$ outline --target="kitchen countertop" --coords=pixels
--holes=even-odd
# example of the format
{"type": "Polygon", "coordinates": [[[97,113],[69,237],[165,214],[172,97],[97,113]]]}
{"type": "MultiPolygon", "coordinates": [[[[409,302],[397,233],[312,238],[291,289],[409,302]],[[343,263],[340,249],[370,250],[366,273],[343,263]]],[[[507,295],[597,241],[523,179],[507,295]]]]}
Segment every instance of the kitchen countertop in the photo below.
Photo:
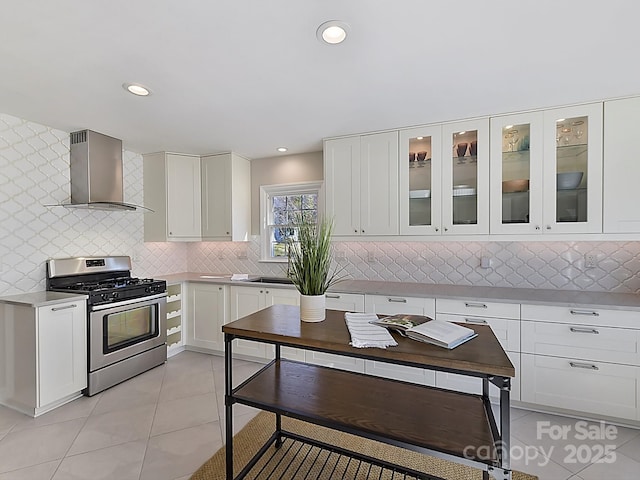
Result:
{"type": "Polygon", "coordinates": [[[34,308],[39,307],[58,304],[73,301],[85,301],[88,297],[87,295],[45,291],[38,291],[29,293],[19,294],[8,296],[0,297],[0,303],[23,306],[34,307],[34,308]]]}
{"type": "MultiPolygon", "coordinates": [[[[429,284],[410,282],[373,281],[363,280],[345,280],[333,286],[328,291],[338,293],[373,294],[379,295],[460,299],[475,301],[493,301],[507,303],[551,305],[570,307],[581,307],[633,310],[640,310],[640,295],[629,293],[619,293],[523,288],[429,284]]],[[[260,277],[260,275],[250,275],[248,280],[231,280],[231,274],[217,273],[200,273],[186,272],[158,277],[170,283],[177,283],[182,281],[251,286],[263,286],[268,285],[275,288],[294,288],[293,286],[284,284],[254,283],[249,280],[260,277]]]]}

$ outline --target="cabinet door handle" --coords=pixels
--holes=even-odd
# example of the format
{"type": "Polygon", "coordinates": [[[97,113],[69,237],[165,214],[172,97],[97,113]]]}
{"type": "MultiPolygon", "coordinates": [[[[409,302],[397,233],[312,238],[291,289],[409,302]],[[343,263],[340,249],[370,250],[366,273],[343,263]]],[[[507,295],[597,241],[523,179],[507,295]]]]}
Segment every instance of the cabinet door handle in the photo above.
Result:
{"type": "Polygon", "coordinates": [[[595,311],[577,310],[570,310],[570,313],[573,315],[582,315],[595,316],[599,316],[599,313],[595,311]]]}
{"type": "Polygon", "coordinates": [[[438,232],[439,230],[439,229],[437,226],[435,229],[435,232],[438,232]]]}
{"type": "Polygon", "coordinates": [[[355,231],[353,232],[358,233],[358,230],[356,229],[353,230],[355,231]]]}
{"type": "Polygon", "coordinates": [[[389,297],[388,300],[388,302],[401,303],[406,303],[407,301],[406,299],[402,298],[397,298],[389,297]]]}
{"type": "Polygon", "coordinates": [[[578,362],[569,362],[570,366],[573,368],[580,368],[594,370],[599,370],[599,367],[593,364],[584,363],[578,362]]]}
{"type": "Polygon", "coordinates": [[[570,331],[574,333],[582,333],[595,334],[599,334],[599,330],[592,328],[590,328],[570,327],[570,331]]]}
{"type": "Polygon", "coordinates": [[[468,323],[473,324],[486,325],[488,322],[485,320],[481,319],[465,318],[465,322],[468,323]]]}
{"type": "Polygon", "coordinates": [[[539,230],[538,231],[542,228],[538,225],[536,225],[535,230],[539,230]]]}
{"type": "Polygon", "coordinates": [[[547,230],[551,230],[552,227],[549,225],[547,225],[546,228],[547,230]]]}
{"type": "Polygon", "coordinates": [[[340,295],[334,294],[325,294],[326,299],[327,298],[334,299],[340,299],[341,297],[340,295]]]}
{"type": "Polygon", "coordinates": [[[465,306],[469,308],[484,308],[484,309],[488,308],[486,304],[480,303],[465,302],[465,306]]]}
{"type": "Polygon", "coordinates": [[[77,306],[76,304],[71,304],[69,305],[68,305],[60,307],[52,307],[51,310],[54,311],[59,311],[74,308],[78,307],[77,306]]]}

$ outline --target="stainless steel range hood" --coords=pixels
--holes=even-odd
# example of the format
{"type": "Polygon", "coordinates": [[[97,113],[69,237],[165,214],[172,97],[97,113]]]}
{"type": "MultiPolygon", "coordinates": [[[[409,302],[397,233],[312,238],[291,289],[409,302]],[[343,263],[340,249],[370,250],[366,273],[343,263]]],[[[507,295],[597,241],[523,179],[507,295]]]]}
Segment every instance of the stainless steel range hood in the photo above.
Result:
{"type": "Polygon", "coordinates": [[[138,209],[151,210],[145,207],[130,204],[123,202],[123,174],[122,141],[118,139],[89,130],[70,133],[70,167],[71,203],[59,205],[69,208],[84,208],[102,210],[118,210],[133,211],[138,209]]]}

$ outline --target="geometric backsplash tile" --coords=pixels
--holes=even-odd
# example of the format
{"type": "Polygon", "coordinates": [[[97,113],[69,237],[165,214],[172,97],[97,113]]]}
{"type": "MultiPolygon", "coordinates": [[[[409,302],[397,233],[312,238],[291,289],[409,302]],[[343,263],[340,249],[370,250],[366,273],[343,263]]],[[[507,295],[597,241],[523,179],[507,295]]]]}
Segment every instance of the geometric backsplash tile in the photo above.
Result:
{"type": "MultiPolygon", "coordinates": [[[[257,237],[248,242],[143,243],[143,214],[139,212],[106,212],[43,206],[70,201],[69,168],[69,133],[0,113],[0,296],[45,289],[45,261],[49,258],[101,255],[130,255],[133,260],[133,275],[145,277],[188,271],[204,273],[246,273],[283,276],[285,265],[259,262],[259,243],[257,237]]],[[[580,290],[640,293],[640,242],[335,242],[335,250],[344,254],[342,262],[353,279],[580,290]],[[587,254],[596,256],[597,267],[585,268],[584,260],[587,254]],[[491,268],[480,268],[480,260],[483,256],[491,259],[491,268]]],[[[124,150],[124,201],[135,204],[143,203],[142,155],[124,150]]]]}

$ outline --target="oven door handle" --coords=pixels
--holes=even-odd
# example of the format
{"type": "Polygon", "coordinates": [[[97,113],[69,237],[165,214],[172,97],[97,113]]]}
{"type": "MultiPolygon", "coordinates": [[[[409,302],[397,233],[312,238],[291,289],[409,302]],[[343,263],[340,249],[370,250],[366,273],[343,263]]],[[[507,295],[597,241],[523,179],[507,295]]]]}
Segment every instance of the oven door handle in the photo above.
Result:
{"type": "Polygon", "coordinates": [[[152,295],[126,300],[94,306],[91,307],[91,311],[97,311],[116,308],[123,306],[144,302],[168,296],[166,292],[163,293],[152,295]]]}

